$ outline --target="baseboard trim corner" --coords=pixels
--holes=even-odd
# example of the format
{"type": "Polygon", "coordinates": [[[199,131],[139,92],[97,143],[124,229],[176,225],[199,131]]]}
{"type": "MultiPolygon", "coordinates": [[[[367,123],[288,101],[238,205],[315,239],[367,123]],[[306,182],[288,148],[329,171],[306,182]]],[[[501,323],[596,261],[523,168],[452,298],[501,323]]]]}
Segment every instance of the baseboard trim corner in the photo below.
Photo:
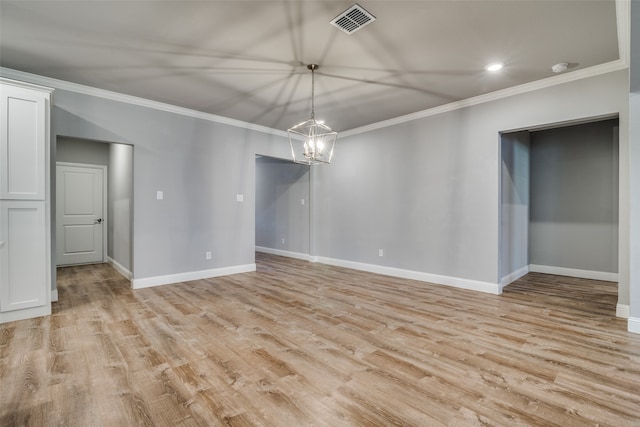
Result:
{"type": "Polygon", "coordinates": [[[51,292],[51,302],[57,302],[58,300],[58,291],[57,289],[53,289],[51,292]]]}
{"type": "Polygon", "coordinates": [[[191,281],[211,278],[229,275],[256,271],[256,263],[251,264],[247,264],[204,270],[159,276],[135,279],[131,279],[132,289],[139,289],[157,286],[180,283],[191,281]]]}
{"type": "Polygon", "coordinates": [[[617,304],[616,309],[616,317],[628,319],[630,315],[630,307],[629,305],[621,304],[617,304]]]}

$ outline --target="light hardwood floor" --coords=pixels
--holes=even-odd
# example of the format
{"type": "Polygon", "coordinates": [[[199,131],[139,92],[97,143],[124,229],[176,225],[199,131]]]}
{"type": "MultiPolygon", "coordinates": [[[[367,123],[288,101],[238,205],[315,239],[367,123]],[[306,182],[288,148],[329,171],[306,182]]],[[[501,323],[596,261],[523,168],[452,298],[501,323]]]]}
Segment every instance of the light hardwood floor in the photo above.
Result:
{"type": "Polygon", "coordinates": [[[258,272],[132,291],[125,280],[107,265],[69,267],[58,270],[59,299],[52,316],[0,325],[0,426],[46,425],[57,426],[307,426],[381,426],[396,425],[419,426],[533,425],[546,426],[640,426],[640,336],[626,332],[626,322],[615,318],[616,284],[532,273],[507,288],[501,297],[257,253],[258,272]]]}

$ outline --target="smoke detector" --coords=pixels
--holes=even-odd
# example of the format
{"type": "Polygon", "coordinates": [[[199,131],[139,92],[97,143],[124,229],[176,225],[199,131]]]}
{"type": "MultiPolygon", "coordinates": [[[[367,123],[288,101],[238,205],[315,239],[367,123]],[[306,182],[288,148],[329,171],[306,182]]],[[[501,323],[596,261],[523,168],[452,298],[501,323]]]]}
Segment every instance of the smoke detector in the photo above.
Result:
{"type": "Polygon", "coordinates": [[[359,5],[355,4],[330,21],[331,24],[346,33],[351,34],[372,22],[376,19],[375,17],[359,5]]]}
{"type": "Polygon", "coordinates": [[[558,63],[552,66],[551,68],[554,73],[560,73],[565,72],[568,68],[569,63],[563,62],[562,63],[558,63]]]}

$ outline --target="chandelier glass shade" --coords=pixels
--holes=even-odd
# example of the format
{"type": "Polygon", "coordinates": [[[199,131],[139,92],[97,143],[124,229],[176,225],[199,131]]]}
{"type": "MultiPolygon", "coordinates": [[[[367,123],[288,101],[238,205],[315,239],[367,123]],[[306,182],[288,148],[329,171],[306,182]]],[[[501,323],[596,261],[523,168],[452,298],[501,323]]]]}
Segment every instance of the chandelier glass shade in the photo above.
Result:
{"type": "Polygon", "coordinates": [[[315,64],[311,64],[306,67],[312,71],[311,118],[288,129],[288,133],[292,156],[294,162],[308,165],[323,164],[329,164],[332,158],[337,137],[337,132],[333,130],[322,122],[315,119],[315,108],[314,103],[315,87],[315,70],[319,67],[315,64]]]}

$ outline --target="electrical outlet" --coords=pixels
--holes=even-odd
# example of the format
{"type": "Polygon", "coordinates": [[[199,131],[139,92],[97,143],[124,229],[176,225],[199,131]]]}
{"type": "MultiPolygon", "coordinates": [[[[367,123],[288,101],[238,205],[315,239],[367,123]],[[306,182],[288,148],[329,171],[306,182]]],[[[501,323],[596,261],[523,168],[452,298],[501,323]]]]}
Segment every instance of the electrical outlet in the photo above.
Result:
{"type": "Polygon", "coordinates": [[[156,196],[157,200],[163,200],[163,191],[157,191],[156,196]]]}
{"type": "Polygon", "coordinates": [[[242,202],[244,201],[244,197],[243,194],[237,194],[236,197],[236,201],[238,202],[242,202]]]}
{"type": "Polygon", "coordinates": [[[379,249],[378,253],[380,257],[383,257],[384,255],[383,249],[379,249]]]}
{"type": "Polygon", "coordinates": [[[285,238],[282,238],[282,244],[285,244],[285,238]]]}
{"type": "Polygon", "coordinates": [[[305,205],[305,199],[303,199],[305,198],[301,199],[301,205],[305,205]]]}
{"type": "Polygon", "coordinates": [[[206,261],[207,260],[211,260],[212,258],[212,253],[209,251],[208,250],[205,254],[206,261]]]}

